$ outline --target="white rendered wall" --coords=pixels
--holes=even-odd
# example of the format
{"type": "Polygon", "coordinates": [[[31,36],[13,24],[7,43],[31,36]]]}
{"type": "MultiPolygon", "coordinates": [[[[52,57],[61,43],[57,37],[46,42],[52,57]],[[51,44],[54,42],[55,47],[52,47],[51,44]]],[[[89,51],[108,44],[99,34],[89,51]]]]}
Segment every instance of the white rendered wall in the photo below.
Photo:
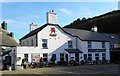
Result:
{"type": "Polygon", "coordinates": [[[24,46],[28,46],[32,46],[31,41],[32,39],[33,41],[33,46],[36,46],[37,42],[36,44],[36,35],[34,35],[25,39],[21,40],[21,45],[22,43],[21,47],[22,45],[23,47],[23,42],[25,45],[24,46]],[[27,45],[27,41],[28,41],[28,45],[27,45]]]}

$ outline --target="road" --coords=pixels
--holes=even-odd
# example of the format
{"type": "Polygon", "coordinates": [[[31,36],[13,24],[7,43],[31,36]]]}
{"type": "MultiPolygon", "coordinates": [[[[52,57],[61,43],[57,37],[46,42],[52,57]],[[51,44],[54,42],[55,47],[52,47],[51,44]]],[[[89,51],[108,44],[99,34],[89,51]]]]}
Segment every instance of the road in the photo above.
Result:
{"type": "Polygon", "coordinates": [[[54,75],[57,76],[55,75],[60,76],[77,76],[81,75],[79,76],[86,75],[92,76],[96,75],[95,76],[97,75],[102,76],[100,75],[108,76],[106,75],[111,76],[115,75],[113,76],[118,76],[120,71],[120,65],[114,64],[108,64],[106,65],[91,65],[75,66],[60,66],[48,67],[40,68],[30,69],[32,68],[22,70],[10,71],[4,71],[2,72],[2,76],[16,76],[14,75],[19,76],[25,76],[29,75],[30,76],[34,76],[32,75],[37,76],[37,75],[40,76],[52,76],[54,75]]]}

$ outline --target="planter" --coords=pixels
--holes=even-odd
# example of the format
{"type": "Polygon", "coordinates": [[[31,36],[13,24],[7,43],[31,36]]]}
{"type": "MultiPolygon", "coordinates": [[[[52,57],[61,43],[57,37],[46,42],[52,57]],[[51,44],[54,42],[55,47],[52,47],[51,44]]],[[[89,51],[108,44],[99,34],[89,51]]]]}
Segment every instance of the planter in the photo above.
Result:
{"type": "Polygon", "coordinates": [[[11,65],[10,67],[9,65],[9,71],[13,70],[12,69],[11,65]]]}
{"type": "Polygon", "coordinates": [[[23,68],[23,66],[16,66],[16,70],[22,70],[23,68]]]}

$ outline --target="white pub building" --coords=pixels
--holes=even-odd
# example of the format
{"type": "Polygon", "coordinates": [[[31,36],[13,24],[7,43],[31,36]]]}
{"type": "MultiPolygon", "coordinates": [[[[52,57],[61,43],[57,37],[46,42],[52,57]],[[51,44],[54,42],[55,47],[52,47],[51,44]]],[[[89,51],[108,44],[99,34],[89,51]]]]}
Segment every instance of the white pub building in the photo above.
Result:
{"type": "Polygon", "coordinates": [[[57,15],[56,13],[52,11],[53,12],[47,12],[47,23],[41,26],[42,27],[37,27],[37,25],[33,24],[34,23],[30,24],[30,32],[26,35],[20,39],[20,42],[21,46],[11,48],[10,50],[15,50],[16,56],[16,65],[21,65],[22,59],[24,59],[28,62],[38,62],[41,57],[42,57],[44,62],[47,64],[53,56],[54,60],[55,58],[55,63],[57,63],[59,61],[67,61],[74,60],[78,62],[81,62],[81,60],[85,60],[88,58],[91,60],[110,60],[110,43],[108,38],[102,34],[94,31],[90,31],[74,29],[70,28],[61,28],[57,23],[57,15]]]}

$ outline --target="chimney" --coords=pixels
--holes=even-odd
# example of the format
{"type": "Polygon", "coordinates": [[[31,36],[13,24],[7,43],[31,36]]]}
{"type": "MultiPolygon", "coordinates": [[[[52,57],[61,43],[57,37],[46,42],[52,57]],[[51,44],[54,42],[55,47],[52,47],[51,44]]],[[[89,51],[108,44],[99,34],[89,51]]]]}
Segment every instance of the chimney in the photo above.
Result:
{"type": "Polygon", "coordinates": [[[45,19],[47,19],[47,23],[50,24],[57,24],[57,15],[54,11],[54,10],[47,12],[46,16],[47,14],[47,18],[45,19]]]}
{"type": "Polygon", "coordinates": [[[3,23],[0,25],[2,25],[2,29],[7,30],[7,22],[6,24],[4,20],[3,23]]]}
{"type": "Polygon", "coordinates": [[[14,33],[12,32],[10,32],[10,36],[13,37],[14,37],[14,33]]]}
{"type": "Polygon", "coordinates": [[[30,26],[30,31],[31,31],[35,30],[38,26],[35,24],[31,23],[30,26]]]}

